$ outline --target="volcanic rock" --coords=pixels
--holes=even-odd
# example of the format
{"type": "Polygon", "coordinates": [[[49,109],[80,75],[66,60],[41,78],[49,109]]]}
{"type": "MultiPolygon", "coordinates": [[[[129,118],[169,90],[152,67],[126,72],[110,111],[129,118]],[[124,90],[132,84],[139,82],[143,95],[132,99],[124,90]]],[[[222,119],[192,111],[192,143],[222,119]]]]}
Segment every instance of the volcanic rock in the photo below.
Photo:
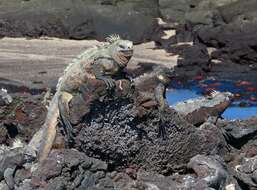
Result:
{"type": "Polygon", "coordinates": [[[238,121],[240,120],[232,121],[226,121],[220,122],[219,121],[218,126],[224,129],[224,134],[228,143],[237,148],[240,148],[245,145],[246,147],[247,145],[248,141],[250,146],[251,144],[251,139],[252,139],[257,135],[257,131],[256,118],[251,118],[247,120],[238,121]]]}
{"type": "Polygon", "coordinates": [[[232,94],[228,92],[224,93],[220,92],[215,92],[210,96],[197,98],[188,100],[184,102],[180,102],[176,104],[176,105],[172,107],[181,114],[184,115],[185,119],[190,123],[194,124],[195,125],[199,125],[203,123],[209,119],[210,117],[214,117],[217,119],[219,118],[232,101],[233,96],[232,94]]]}
{"type": "MultiPolygon", "coordinates": [[[[165,112],[166,124],[166,138],[158,137],[159,125],[159,115],[158,108],[153,95],[150,90],[146,93],[140,93],[137,87],[134,95],[130,97],[122,95],[111,95],[117,98],[105,98],[100,101],[96,100],[90,110],[90,113],[85,115],[82,122],[74,126],[75,140],[74,147],[89,156],[106,161],[111,167],[118,167],[130,164],[134,164],[149,171],[157,171],[161,173],[167,173],[174,167],[180,164],[187,163],[190,158],[198,154],[224,154],[227,150],[224,138],[220,130],[215,126],[198,129],[189,123],[174,110],[167,106],[165,112]],[[154,103],[145,105],[146,101],[154,103]],[[139,98],[141,96],[146,98],[139,98]]],[[[123,88],[123,94],[130,94],[125,92],[131,88],[123,88]]],[[[125,86],[130,84],[123,83],[125,86]]],[[[80,105],[78,102],[76,105],[80,105]]]]}
{"type": "MultiPolygon", "coordinates": [[[[198,156],[193,157],[188,164],[188,167],[193,169],[196,173],[199,179],[198,180],[195,185],[196,187],[199,186],[203,186],[203,184],[208,187],[215,189],[221,189],[225,186],[228,181],[229,177],[229,173],[228,172],[225,164],[220,157],[215,156],[209,157],[204,156],[200,155],[196,155],[198,156]]],[[[200,189],[199,187],[195,189],[200,189]]]]}
{"type": "Polygon", "coordinates": [[[53,190],[56,189],[94,189],[98,190],[109,189],[114,189],[113,183],[110,178],[106,175],[107,169],[107,164],[99,160],[87,157],[86,155],[75,150],[61,149],[63,150],[58,150],[52,151],[48,158],[41,164],[38,167],[32,174],[32,178],[30,182],[30,188],[45,189],[53,190]]]}
{"type": "Polygon", "coordinates": [[[236,175],[240,180],[241,181],[249,187],[247,188],[256,188],[257,186],[257,180],[256,182],[257,173],[256,166],[257,158],[256,156],[254,157],[246,159],[246,157],[241,164],[241,165],[236,166],[235,170],[237,175],[236,175]]]}
{"type": "Polygon", "coordinates": [[[21,94],[16,94],[12,103],[7,106],[2,107],[3,111],[0,115],[1,136],[4,136],[1,139],[2,143],[10,145],[12,141],[16,138],[18,138],[24,142],[29,142],[29,141],[33,135],[40,127],[43,124],[46,112],[46,108],[42,104],[40,101],[41,96],[32,96],[28,94],[21,96],[21,94]]]}
{"type": "Polygon", "coordinates": [[[158,8],[157,1],[153,0],[148,0],[134,1],[130,0],[124,1],[109,1],[103,0],[97,1],[91,0],[81,1],[83,0],[75,1],[70,0],[60,1],[54,1],[48,0],[43,2],[39,1],[13,1],[3,0],[0,5],[0,10],[1,14],[0,19],[0,36],[22,37],[23,36],[31,37],[50,36],[65,38],[81,39],[90,38],[95,38],[102,40],[108,35],[116,33],[127,39],[137,42],[141,42],[150,39],[152,34],[155,30],[157,22],[154,18],[158,17],[158,8]]]}

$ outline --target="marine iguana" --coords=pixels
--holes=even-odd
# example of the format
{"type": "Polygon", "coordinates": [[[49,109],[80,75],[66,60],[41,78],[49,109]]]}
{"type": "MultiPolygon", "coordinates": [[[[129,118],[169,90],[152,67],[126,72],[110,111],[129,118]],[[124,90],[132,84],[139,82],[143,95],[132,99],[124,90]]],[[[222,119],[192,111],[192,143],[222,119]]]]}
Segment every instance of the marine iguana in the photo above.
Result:
{"type": "Polygon", "coordinates": [[[156,66],[151,73],[145,74],[135,79],[135,85],[138,90],[141,94],[143,96],[144,102],[143,104],[148,101],[152,101],[152,97],[151,93],[155,94],[154,95],[154,100],[156,103],[158,108],[159,116],[159,123],[160,121],[158,136],[161,136],[164,140],[165,138],[165,113],[164,115],[165,108],[168,104],[166,101],[166,90],[172,79],[173,79],[178,76],[177,75],[174,70],[175,69],[162,66],[156,66]]]}
{"type": "Polygon", "coordinates": [[[39,162],[43,161],[48,155],[50,151],[56,135],[57,118],[60,117],[61,121],[65,128],[68,136],[72,139],[72,127],[68,119],[69,113],[69,103],[75,93],[79,93],[80,86],[86,83],[88,79],[96,79],[104,81],[108,90],[112,90],[115,85],[114,81],[117,77],[121,78],[127,76],[124,73],[124,69],[127,65],[133,54],[133,42],[127,40],[123,40],[117,35],[112,35],[106,39],[108,43],[88,49],[72,61],[66,68],[62,77],[60,77],[57,85],[56,92],[50,104],[45,122],[41,128],[33,137],[28,146],[38,152],[38,158],[39,162]]]}

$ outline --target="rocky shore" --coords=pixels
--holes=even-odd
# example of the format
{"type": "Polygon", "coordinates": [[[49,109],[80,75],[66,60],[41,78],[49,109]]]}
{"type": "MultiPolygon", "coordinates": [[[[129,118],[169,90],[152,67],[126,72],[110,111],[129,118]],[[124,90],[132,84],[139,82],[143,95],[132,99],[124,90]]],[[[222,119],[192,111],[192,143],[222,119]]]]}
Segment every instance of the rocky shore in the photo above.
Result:
{"type": "MultiPolygon", "coordinates": [[[[54,148],[50,154],[48,159],[38,166],[36,170],[32,170],[25,165],[20,165],[20,148],[30,140],[32,136],[40,127],[44,121],[47,109],[44,104],[45,93],[31,94],[31,92],[13,93],[13,103],[1,107],[1,150],[0,165],[5,166],[15,167],[14,179],[15,189],[123,189],[149,189],[153,188],[160,189],[233,189],[254,189],[256,185],[254,178],[257,151],[255,141],[257,126],[257,117],[248,120],[236,121],[219,120],[216,124],[203,120],[199,127],[194,126],[186,117],[168,106],[165,110],[167,139],[158,138],[158,113],[155,101],[150,93],[147,98],[143,95],[129,96],[130,92],[129,83],[123,82],[123,90],[115,94],[115,99],[108,99],[103,102],[96,102],[92,108],[90,115],[84,116],[86,105],[81,104],[81,100],[75,98],[70,105],[72,112],[71,119],[76,137],[73,145],[69,149],[65,143],[61,125],[59,127],[58,134],[54,144],[54,148]],[[17,139],[22,142],[18,147],[17,139]]],[[[1,177],[0,189],[8,189],[6,178],[1,177]]],[[[3,177],[7,168],[2,167],[1,173],[3,177]]]]}
{"type": "MultiPolygon", "coordinates": [[[[166,139],[158,136],[159,114],[153,91],[156,84],[152,78],[146,79],[153,74],[154,67],[160,65],[175,69],[177,76],[174,80],[181,83],[188,80],[200,81],[204,79],[235,81],[236,87],[251,84],[246,93],[256,93],[257,84],[256,43],[257,18],[256,11],[257,4],[255,0],[195,0],[138,0],[120,0],[50,1],[12,1],[2,0],[0,4],[0,36],[5,38],[0,40],[1,45],[0,60],[0,89],[5,88],[11,97],[6,98],[5,91],[0,91],[0,190],[16,189],[21,190],[66,190],[78,189],[103,190],[251,190],[257,189],[257,140],[257,116],[242,120],[228,120],[220,118],[221,114],[239,94],[235,94],[220,96],[212,93],[205,97],[181,103],[177,107],[165,106],[165,117],[166,139]],[[127,70],[135,81],[135,89],[128,80],[117,81],[113,96],[103,97],[99,96],[93,103],[89,112],[79,97],[75,97],[70,104],[71,115],[70,119],[73,125],[75,140],[71,146],[66,143],[63,128],[60,124],[53,148],[47,160],[36,167],[26,164],[22,151],[33,135],[43,125],[47,110],[47,104],[55,91],[55,85],[64,68],[74,57],[87,48],[103,42],[81,39],[96,39],[102,41],[110,33],[116,33],[135,42],[135,52],[127,70]],[[8,38],[6,37],[24,37],[28,38],[8,38]]],[[[104,84],[99,82],[93,87],[104,88],[104,84]]],[[[91,92],[86,92],[82,98],[89,97],[91,92]]],[[[251,101],[256,101],[253,96],[251,101]]]]}

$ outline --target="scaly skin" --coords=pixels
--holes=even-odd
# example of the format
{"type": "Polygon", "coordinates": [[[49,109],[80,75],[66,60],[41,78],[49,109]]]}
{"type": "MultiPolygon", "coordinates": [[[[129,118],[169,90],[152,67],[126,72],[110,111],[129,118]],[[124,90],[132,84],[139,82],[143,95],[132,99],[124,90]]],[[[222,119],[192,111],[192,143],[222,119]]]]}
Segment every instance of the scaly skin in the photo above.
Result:
{"type": "Polygon", "coordinates": [[[63,76],[59,80],[56,93],[53,98],[50,104],[45,122],[41,129],[35,134],[30,143],[29,147],[38,152],[38,158],[40,162],[46,159],[52,147],[56,134],[56,126],[58,122],[58,118],[59,116],[69,139],[72,139],[72,127],[69,121],[69,107],[68,105],[73,96],[79,92],[81,85],[85,85],[88,79],[96,79],[104,81],[108,90],[112,90],[115,86],[114,79],[124,76],[123,70],[127,65],[133,54],[133,43],[130,41],[121,39],[117,36],[110,36],[107,40],[109,44],[88,49],[79,56],[66,68],[63,76]]]}
{"type": "MultiPolygon", "coordinates": [[[[167,105],[166,98],[165,93],[166,95],[166,89],[169,84],[170,84],[171,80],[175,78],[177,76],[175,73],[174,69],[171,69],[166,67],[158,66],[149,74],[146,74],[142,76],[135,79],[135,83],[138,88],[144,91],[144,86],[147,87],[146,91],[151,93],[151,89],[147,89],[152,86],[155,100],[157,103],[159,114],[159,136],[163,138],[164,140],[165,136],[165,123],[164,114],[165,106],[167,105]]],[[[146,97],[149,95],[147,93],[143,95],[146,97]]]]}
{"type": "Polygon", "coordinates": [[[157,73],[156,76],[159,82],[159,83],[155,89],[154,94],[155,94],[155,98],[158,104],[159,116],[160,119],[159,136],[161,136],[164,140],[166,136],[165,127],[165,117],[164,115],[165,105],[167,105],[166,100],[166,95],[165,97],[167,87],[170,83],[173,78],[177,76],[176,75],[173,69],[171,69],[165,68],[167,69],[161,68],[163,69],[158,69],[156,73],[157,73]]]}

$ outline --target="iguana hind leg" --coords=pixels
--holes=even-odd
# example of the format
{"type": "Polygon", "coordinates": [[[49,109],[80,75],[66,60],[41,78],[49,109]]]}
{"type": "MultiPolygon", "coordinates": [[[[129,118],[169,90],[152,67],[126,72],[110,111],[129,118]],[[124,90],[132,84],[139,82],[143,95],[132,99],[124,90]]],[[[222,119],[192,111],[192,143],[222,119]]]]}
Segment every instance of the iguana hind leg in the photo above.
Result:
{"type": "MultiPolygon", "coordinates": [[[[37,151],[39,155],[38,157],[40,162],[44,161],[47,157],[51,149],[56,136],[56,128],[58,121],[57,119],[59,116],[69,123],[68,116],[69,111],[68,106],[69,101],[71,100],[73,96],[69,93],[65,92],[60,92],[60,95],[59,93],[54,96],[53,100],[52,100],[48,110],[46,121],[43,126],[41,130],[33,136],[32,142],[30,143],[32,148],[33,146],[37,151]]],[[[73,128],[71,126],[71,125],[67,127],[73,128]]]]}
{"type": "Polygon", "coordinates": [[[158,137],[162,137],[163,140],[167,139],[166,138],[166,132],[165,116],[164,112],[165,106],[165,91],[166,87],[161,83],[155,88],[155,98],[158,104],[159,120],[159,128],[158,137]]]}
{"type": "Polygon", "coordinates": [[[163,111],[160,111],[159,116],[159,126],[158,137],[161,137],[164,141],[166,138],[166,126],[164,118],[164,114],[163,111]]]}
{"type": "Polygon", "coordinates": [[[59,99],[58,104],[60,115],[60,119],[62,124],[64,128],[65,135],[67,135],[67,139],[68,143],[71,143],[74,138],[72,130],[73,132],[72,126],[69,120],[69,103],[71,100],[73,96],[73,95],[67,92],[62,92],[60,95],[59,99]]]}

